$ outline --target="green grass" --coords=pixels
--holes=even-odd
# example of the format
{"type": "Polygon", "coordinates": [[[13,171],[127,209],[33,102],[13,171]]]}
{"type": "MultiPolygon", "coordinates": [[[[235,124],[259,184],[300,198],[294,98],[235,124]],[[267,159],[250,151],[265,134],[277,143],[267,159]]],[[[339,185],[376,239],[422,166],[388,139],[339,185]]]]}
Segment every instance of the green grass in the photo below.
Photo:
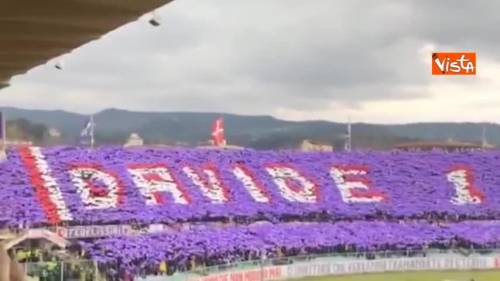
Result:
{"type": "Polygon", "coordinates": [[[308,278],[300,279],[300,281],[469,281],[472,277],[476,281],[500,281],[500,271],[489,270],[487,271],[459,271],[437,272],[407,272],[387,273],[367,274],[343,276],[331,276],[308,278]]]}

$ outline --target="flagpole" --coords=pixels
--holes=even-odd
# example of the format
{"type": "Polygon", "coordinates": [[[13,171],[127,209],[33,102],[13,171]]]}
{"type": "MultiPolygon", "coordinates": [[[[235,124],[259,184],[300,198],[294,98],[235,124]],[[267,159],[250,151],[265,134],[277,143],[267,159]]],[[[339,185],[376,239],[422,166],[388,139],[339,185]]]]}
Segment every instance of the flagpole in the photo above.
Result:
{"type": "Polygon", "coordinates": [[[90,130],[90,134],[91,140],[90,138],[91,149],[94,149],[94,122],[93,115],[91,115],[90,118],[90,123],[91,125],[90,130]]]}
{"type": "Polygon", "coordinates": [[[350,152],[352,148],[352,136],[351,121],[350,117],[348,117],[347,130],[347,138],[345,142],[345,150],[348,152],[350,152]]]}
{"type": "Polygon", "coordinates": [[[482,135],[481,144],[482,148],[486,148],[488,145],[486,134],[486,126],[487,125],[483,124],[482,131],[482,135]]]}
{"type": "Polygon", "coordinates": [[[2,125],[1,123],[2,129],[2,144],[1,148],[2,156],[1,154],[2,159],[7,156],[6,155],[7,141],[6,134],[7,130],[6,129],[7,122],[6,121],[6,116],[5,112],[1,112],[1,119],[2,125]]]}
{"type": "Polygon", "coordinates": [[[7,125],[5,112],[2,112],[2,149],[5,150],[7,145],[6,130],[6,125],[7,125]]]}

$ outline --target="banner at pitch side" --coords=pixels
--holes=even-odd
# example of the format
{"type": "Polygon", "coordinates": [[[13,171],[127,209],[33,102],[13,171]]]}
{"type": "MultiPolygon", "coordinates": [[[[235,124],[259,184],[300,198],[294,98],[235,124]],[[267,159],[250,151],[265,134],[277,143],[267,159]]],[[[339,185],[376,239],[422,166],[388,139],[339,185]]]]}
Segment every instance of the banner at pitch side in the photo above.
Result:
{"type": "Polygon", "coordinates": [[[492,257],[434,257],[430,258],[412,258],[390,259],[367,260],[318,262],[293,264],[287,266],[287,278],[299,278],[313,276],[335,275],[354,274],[369,273],[407,271],[444,270],[459,270],[488,269],[498,267],[498,258],[492,257]]]}
{"type": "Polygon", "coordinates": [[[186,279],[189,281],[266,281],[279,280],[286,279],[286,266],[272,266],[274,267],[255,268],[255,269],[240,271],[230,271],[206,276],[190,278],[186,279]]]}
{"type": "Polygon", "coordinates": [[[495,268],[500,268],[500,257],[496,257],[495,260],[495,268]]]}

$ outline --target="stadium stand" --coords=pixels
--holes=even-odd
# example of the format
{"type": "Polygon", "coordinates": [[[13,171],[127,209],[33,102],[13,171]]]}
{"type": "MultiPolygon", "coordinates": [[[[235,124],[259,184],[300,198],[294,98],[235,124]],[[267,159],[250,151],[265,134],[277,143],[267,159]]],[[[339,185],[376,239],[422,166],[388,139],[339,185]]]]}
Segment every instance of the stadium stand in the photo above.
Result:
{"type": "Polygon", "coordinates": [[[484,151],[453,153],[434,151],[422,153],[397,151],[389,152],[315,153],[286,151],[276,152],[245,150],[165,149],[144,148],[131,150],[113,147],[90,150],[86,148],[64,147],[47,148],[21,147],[8,151],[8,160],[0,164],[0,173],[1,229],[49,228],[73,241],[72,251],[98,263],[103,275],[110,280],[120,277],[167,273],[238,261],[335,252],[357,252],[399,250],[410,252],[430,248],[446,249],[453,248],[475,249],[499,247],[500,238],[500,198],[498,191],[500,180],[500,152],[484,151]]]}

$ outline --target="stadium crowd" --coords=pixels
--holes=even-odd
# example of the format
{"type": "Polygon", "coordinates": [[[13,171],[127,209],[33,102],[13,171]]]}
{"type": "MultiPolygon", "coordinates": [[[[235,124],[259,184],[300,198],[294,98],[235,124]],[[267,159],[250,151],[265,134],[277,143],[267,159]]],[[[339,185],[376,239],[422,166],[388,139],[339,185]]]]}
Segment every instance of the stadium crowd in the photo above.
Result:
{"type": "MultiPolygon", "coordinates": [[[[424,255],[428,249],[453,249],[465,254],[472,250],[481,251],[500,246],[500,201],[497,185],[500,174],[500,152],[425,153],[405,152],[390,153],[384,152],[323,153],[191,150],[146,149],[130,151],[116,148],[105,148],[90,152],[80,148],[48,148],[41,150],[25,149],[8,153],[8,160],[0,165],[0,178],[6,185],[0,192],[0,198],[5,202],[0,223],[4,228],[64,227],[81,226],[130,225],[136,232],[132,235],[115,235],[104,237],[77,237],[68,249],[73,256],[91,260],[90,266],[51,267],[50,272],[62,271],[67,277],[85,272],[84,278],[93,278],[96,263],[98,272],[108,280],[120,280],[149,275],[170,275],[180,271],[199,270],[213,266],[230,266],[239,262],[290,262],[287,258],[300,256],[307,258],[328,253],[347,254],[369,259],[396,252],[400,255],[424,255]],[[147,232],[152,224],[165,226],[161,232],[147,232]]],[[[23,257],[29,262],[32,255],[23,257]]]]}

